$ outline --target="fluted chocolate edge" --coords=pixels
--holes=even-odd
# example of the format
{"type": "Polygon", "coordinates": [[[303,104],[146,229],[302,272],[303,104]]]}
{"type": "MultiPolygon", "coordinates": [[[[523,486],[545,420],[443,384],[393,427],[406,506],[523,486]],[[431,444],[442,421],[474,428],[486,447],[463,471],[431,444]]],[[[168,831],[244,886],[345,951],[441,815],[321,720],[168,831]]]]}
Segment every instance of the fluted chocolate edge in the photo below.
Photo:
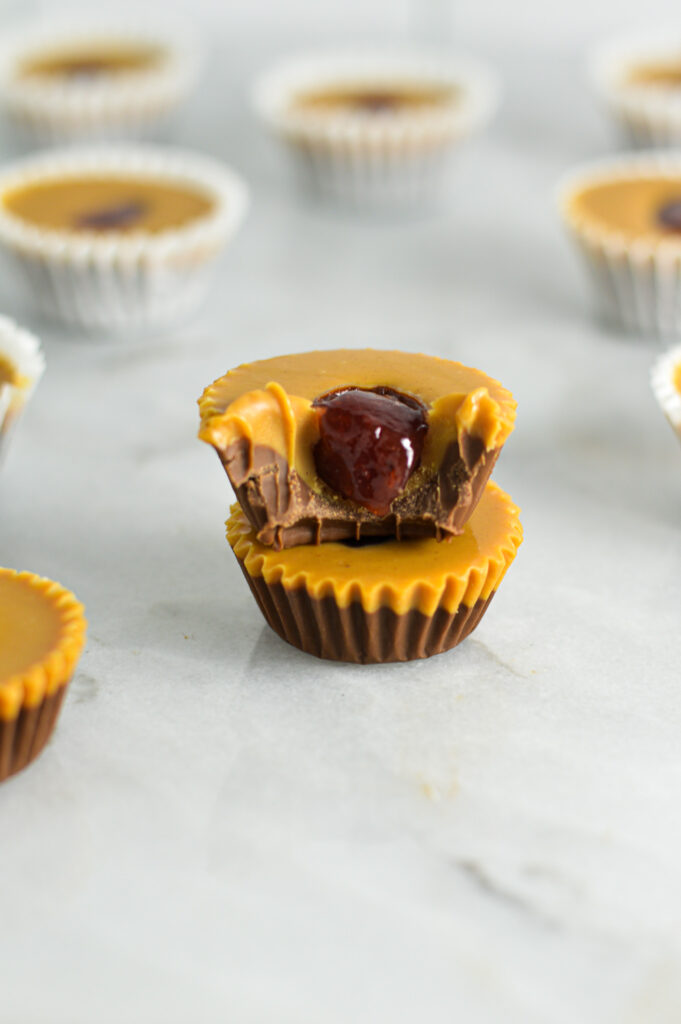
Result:
{"type": "Polygon", "coordinates": [[[261,577],[250,576],[242,560],[236,559],[267,623],[282,639],[306,653],[327,660],[371,664],[409,661],[430,657],[455,647],[475,629],[485,612],[495,592],[486,599],[478,599],[472,607],[461,604],[453,613],[440,606],[431,617],[414,608],[400,615],[386,605],[373,612],[366,612],[360,601],[354,601],[346,607],[341,607],[333,597],[312,598],[305,587],[288,588],[279,583],[269,584],[261,577]]]}
{"type": "Polygon", "coordinates": [[[57,721],[68,684],[64,684],[33,707],[22,707],[18,715],[10,719],[0,719],[0,783],[20,771],[33,761],[40,754],[50,738],[57,721]]]}

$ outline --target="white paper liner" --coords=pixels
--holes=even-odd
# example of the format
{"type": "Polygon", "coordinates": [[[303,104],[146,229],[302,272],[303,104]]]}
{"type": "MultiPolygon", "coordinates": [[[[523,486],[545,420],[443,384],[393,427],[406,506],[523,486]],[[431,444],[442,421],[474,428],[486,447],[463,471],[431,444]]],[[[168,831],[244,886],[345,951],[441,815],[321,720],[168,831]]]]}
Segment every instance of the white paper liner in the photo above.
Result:
{"type": "Polygon", "coordinates": [[[6,360],[15,370],[19,379],[18,385],[0,381],[0,459],[4,452],[11,429],[13,428],[44,371],[45,361],[39,341],[35,336],[20,327],[7,317],[0,316],[0,359],[6,360]]]}
{"type": "Polygon", "coordinates": [[[376,203],[417,200],[429,195],[441,180],[449,158],[456,145],[488,121],[497,105],[498,88],[493,73],[473,60],[426,53],[348,52],[295,57],[271,70],[257,82],[254,91],[254,106],[266,123],[289,144],[305,179],[323,193],[342,200],[376,203]],[[356,111],[329,111],[317,112],[297,110],[291,100],[302,90],[330,86],[378,83],[456,86],[458,94],[451,103],[430,111],[399,111],[379,116],[356,111]]]}
{"type": "Polygon", "coordinates": [[[681,237],[642,238],[634,240],[577,215],[572,206],[572,199],[586,187],[621,178],[661,176],[679,180],[681,193],[681,152],[659,150],[632,154],[590,164],[576,169],[560,182],[557,191],[558,206],[565,222],[582,255],[594,288],[601,315],[607,320],[632,332],[652,337],[673,338],[681,335],[681,237]]]}
{"type": "Polygon", "coordinates": [[[650,381],[653,392],[661,408],[680,440],[681,440],[681,394],[676,386],[674,378],[681,368],[681,346],[677,346],[660,355],[651,368],[650,381]]]}
{"type": "Polygon", "coordinates": [[[597,92],[624,131],[630,143],[637,147],[663,147],[681,145],[681,89],[660,85],[627,83],[626,74],[638,65],[658,62],[677,61],[681,67],[681,23],[676,25],[627,35],[610,40],[593,52],[589,62],[590,77],[597,92]]]}
{"type": "Polygon", "coordinates": [[[132,22],[108,20],[103,16],[95,20],[60,19],[34,26],[7,36],[0,44],[0,103],[21,138],[32,144],[44,145],[70,142],[107,141],[148,136],[162,130],[174,110],[190,92],[197,80],[200,63],[199,50],[192,32],[187,26],[138,20],[132,22]],[[63,80],[22,77],[17,74],[21,62],[30,56],[90,43],[105,44],[112,42],[158,46],[167,56],[155,67],[84,80],[63,80]]]}
{"type": "Polygon", "coordinates": [[[196,308],[205,296],[218,256],[240,225],[248,207],[248,190],[244,182],[226,167],[199,154],[153,146],[122,146],[113,148],[68,149],[46,153],[0,169],[0,243],[22,271],[37,304],[45,315],[88,330],[123,330],[170,322],[196,308]],[[48,179],[87,174],[145,178],[203,189],[215,203],[211,211],[184,226],[152,234],[142,232],[103,234],[42,229],[9,213],[1,199],[6,191],[48,179]]]}

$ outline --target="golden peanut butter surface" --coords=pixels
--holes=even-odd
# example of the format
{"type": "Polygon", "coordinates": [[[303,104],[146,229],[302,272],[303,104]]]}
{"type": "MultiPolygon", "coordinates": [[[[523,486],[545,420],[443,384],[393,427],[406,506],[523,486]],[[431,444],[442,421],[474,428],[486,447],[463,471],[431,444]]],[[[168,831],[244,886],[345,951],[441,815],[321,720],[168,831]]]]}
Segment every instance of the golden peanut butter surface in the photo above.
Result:
{"type": "Polygon", "coordinates": [[[227,524],[227,537],[235,553],[251,576],[264,578],[268,584],[279,583],[290,589],[304,586],[314,598],[332,597],[344,608],[357,599],[369,613],[385,605],[399,614],[415,608],[430,616],[441,606],[453,613],[462,603],[471,608],[478,600],[487,600],[498,585],[523,538],[518,509],[497,485],[489,483],[461,535],[438,541],[432,538],[403,541],[388,539],[381,543],[356,546],[334,542],[317,545],[302,545],[277,551],[258,542],[254,531],[238,505],[234,506],[227,524]]]}
{"type": "Polygon", "coordinates": [[[43,229],[73,232],[120,233],[144,232],[153,234],[181,227],[208,214],[214,207],[213,200],[198,188],[168,182],[121,176],[71,176],[41,181],[6,191],[2,197],[2,203],[7,211],[22,220],[43,229]]]}
{"type": "Polygon", "coordinates": [[[199,402],[201,417],[200,438],[224,452],[231,444],[246,440],[251,450],[258,446],[268,447],[284,457],[314,490],[318,485],[312,450],[319,436],[317,411],[312,407],[313,400],[328,392],[346,387],[387,387],[419,398],[428,408],[428,431],[422,457],[422,467],[436,469],[441,465],[447,446],[464,432],[481,439],[488,451],[502,445],[513,428],[516,404],[509,392],[486,374],[456,362],[422,354],[365,349],[320,351],[277,357],[239,366],[207,388],[199,402]]]}
{"type": "Polygon", "coordinates": [[[570,203],[572,214],[583,223],[620,234],[630,240],[644,238],[656,241],[667,238],[681,240],[681,231],[672,230],[660,221],[660,212],[667,205],[681,201],[681,177],[675,178],[664,177],[660,176],[620,178],[589,185],[574,195],[570,203]]]}
{"type": "Polygon", "coordinates": [[[84,643],[87,626],[83,607],[71,593],[53,581],[29,573],[0,568],[0,721],[15,718],[21,707],[35,707],[46,697],[69,682],[84,643]]]}
{"type": "Polygon", "coordinates": [[[164,59],[165,53],[161,47],[122,41],[103,42],[93,41],[87,43],[38,52],[26,58],[18,64],[17,73],[20,77],[37,77],[47,79],[95,78],[106,76],[117,76],[123,73],[145,71],[157,66],[164,59]]]}
{"type": "Polygon", "coordinates": [[[681,53],[676,59],[656,62],[644,62],[635,64],[628,69],[624,76],[624,83],[627,85],[660,87],[677,89],[681,87],[681,53]]]}
{"type": "Polygon", "coordinates": [[[319,113],[329,113],[358,112],[370,114],[427,111],[451,104],[456,99],[457,91],[453,86],[414,82],[398,81],[391,82],[366,80],[361,82],[342,84],[299,91],[292,100],[292,107],[300,112],[319,113]]]}
{"type": "Polygon", "coordinates": [[[13,676],[25,672],[45,659],[57,647],[62,631],[62,616],[58,607],[41,591],[23,577],[1,572],[0,577],[0,684],[13,676]]]}

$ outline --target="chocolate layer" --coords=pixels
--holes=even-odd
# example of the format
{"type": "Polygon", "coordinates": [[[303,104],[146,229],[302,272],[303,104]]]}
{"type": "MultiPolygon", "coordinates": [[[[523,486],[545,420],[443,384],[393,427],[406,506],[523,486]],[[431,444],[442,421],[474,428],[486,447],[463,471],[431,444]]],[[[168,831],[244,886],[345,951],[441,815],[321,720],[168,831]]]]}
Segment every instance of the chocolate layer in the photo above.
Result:
{"type": "Polygon", "coordinates": [[[401,539],[459,534],[481,496],[499,454],[499,447],[488,452],[481,441],[464,432],[460,442],[450,444],[437,472],[417,471],[415,484],[393,501],[389,515],[379,517],[353,502],[344,499],[334,493],[320,481],[319,490],[312,490],[282,456],[269,447],[255,446],[250,457],[249,443],[245,440],[231,445],[220,457],[241,506],[261,543],[280,549],[293,546],[376,536],[394,536],[401,539]]]}
{"type": "Polygon", "coordinates": [[[24,768],[39,755],[49,739],[56,723],[67,686],[61,686],[58,690],[44,699],[39,705],[29,708],[22,708],[16,718],[8,720],[0,720],[0,782],[24,768]]]}
{"type": "Polygon", "coordinates": [[[439,607],[431,617],[415,609],[399,615],[387,606],[367,613],[358,600],[342,608],[331,595],[321,599],[312,598],[304,587],[289,589],[280,583],[267,584],[263,578],[250,576],[242,561],[238,560],[245,577],[268,624],[285,641],[305,652],[323,659],[368,664],[406,661],[429,657],[451,649],[467,637],[478,624],[494,595],[494,590],[487,600],[478,600],[471,608],[461,604],[454,614],[439,607]]]}

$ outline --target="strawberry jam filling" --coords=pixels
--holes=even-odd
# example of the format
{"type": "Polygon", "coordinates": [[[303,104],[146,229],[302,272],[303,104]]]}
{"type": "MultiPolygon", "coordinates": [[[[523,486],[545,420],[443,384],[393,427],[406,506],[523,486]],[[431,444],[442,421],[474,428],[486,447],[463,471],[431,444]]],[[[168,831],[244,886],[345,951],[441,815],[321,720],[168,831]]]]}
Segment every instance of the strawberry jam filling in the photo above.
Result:
{"type": "Polygon", "coordinates": [[[663,205],[658,211],[658,220],[661,226],[669,230],[677,232],[681,231],[681,199],[676,199],[663,205]]]}
{"type": "Polygon", "coordinates": [[[354,501],[378,516],[388,515],[393,500],[402,493],[410,477],[419,465],[428,428],[426,407],[417,399],[386,387],[368,389],[348,387],[320,396],[312,404],[318,411],[320,437],[313,450],[317,473],[326,484],[343,497],[354,501]]]}
{"type": "Polygon", "coordinates": [[[146,204],[135,200],[105,207],[83,213],[77,218],[76,226],[81,229],[97,231],[118,230],[128,228],[141,220],[147,211],[146,204]]]}

